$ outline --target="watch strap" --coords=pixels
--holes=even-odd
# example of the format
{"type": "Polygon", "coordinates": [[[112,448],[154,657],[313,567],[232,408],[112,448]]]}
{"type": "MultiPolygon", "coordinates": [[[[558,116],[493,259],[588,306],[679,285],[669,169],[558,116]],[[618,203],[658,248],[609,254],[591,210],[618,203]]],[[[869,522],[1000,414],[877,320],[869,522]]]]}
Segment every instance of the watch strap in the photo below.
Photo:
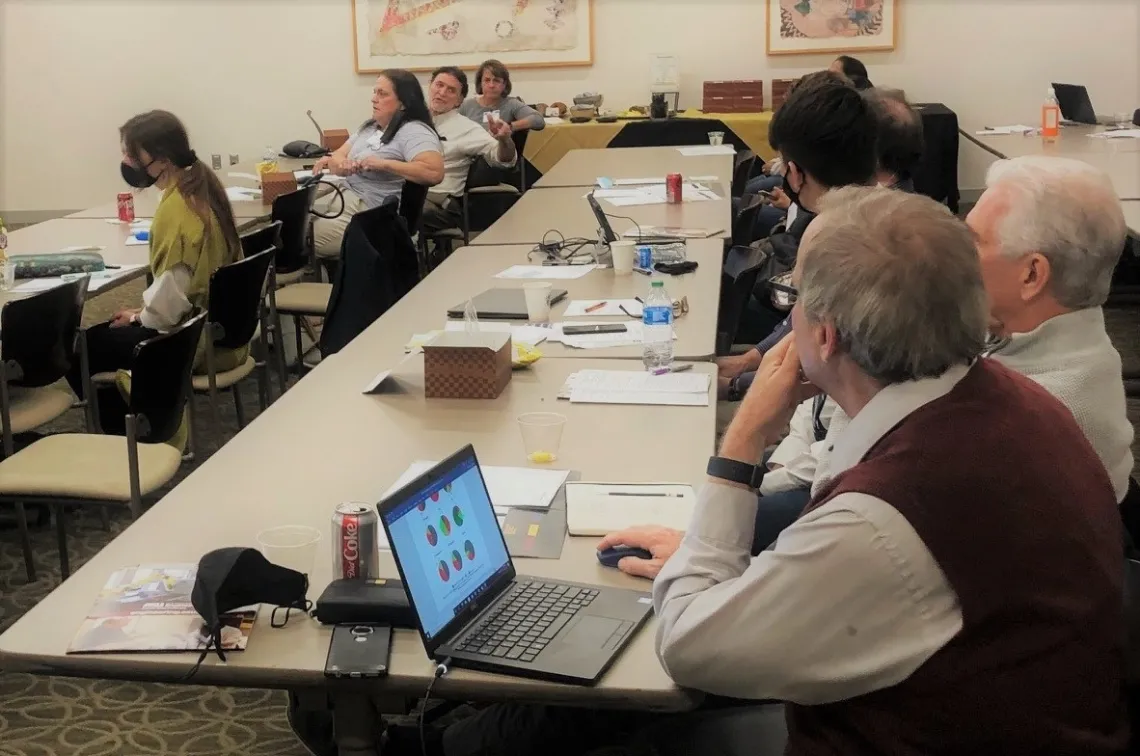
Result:
{"type": "Polygon", "coordinates": [[[766,472],[765,465],[754,465],[718,456],[711,456],[709,460],[706,471],[709,476],[748,486],[758,490],[766,472]]]}

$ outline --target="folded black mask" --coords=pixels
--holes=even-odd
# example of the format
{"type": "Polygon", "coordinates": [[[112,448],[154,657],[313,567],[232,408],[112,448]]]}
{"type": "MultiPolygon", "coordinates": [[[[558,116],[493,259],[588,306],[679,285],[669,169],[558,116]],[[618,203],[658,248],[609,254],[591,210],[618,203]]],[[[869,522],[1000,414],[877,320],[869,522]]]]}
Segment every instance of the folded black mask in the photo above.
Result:
{"type": "Polygon", "coordinates": [[[289,620],[289,609],[307,610],[310,604],[306,599],[308,579],[304,574],[269,562],[260,552],[252,548],[231,547],[212,551],[203,556],[199,562],[196,579],[191,595],[191,603],[205,622],[210,638],[202,657],[212,648],[223,662],[225,657],[221,647],[222,615],[240,607],[262,603],[274,605],[271,626],[281,627],[289,620]],[[277,624],[277,610],[286,607],[285,619],[277,624]]]}

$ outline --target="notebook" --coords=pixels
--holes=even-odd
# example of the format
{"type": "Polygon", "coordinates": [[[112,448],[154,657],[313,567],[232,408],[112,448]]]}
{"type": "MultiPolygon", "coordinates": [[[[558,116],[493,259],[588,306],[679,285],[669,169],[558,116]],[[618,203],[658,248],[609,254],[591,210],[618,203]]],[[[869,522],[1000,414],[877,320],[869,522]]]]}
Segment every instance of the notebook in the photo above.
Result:
{"type": "Polygon", "coordinates": [[[607,483],[567,482],[566,487],[567,529],[571,536],[600,536],[627,528],[642,525],[658,525],[681,530],[687,530],[696,500],[694,489],[686,484],[626,483],[607,483]]]}

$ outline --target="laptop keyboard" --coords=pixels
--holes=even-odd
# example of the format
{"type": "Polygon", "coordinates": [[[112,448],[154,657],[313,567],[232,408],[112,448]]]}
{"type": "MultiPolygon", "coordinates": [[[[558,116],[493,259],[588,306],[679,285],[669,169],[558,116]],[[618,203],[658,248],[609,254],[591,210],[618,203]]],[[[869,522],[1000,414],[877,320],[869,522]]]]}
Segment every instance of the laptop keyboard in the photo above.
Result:
{"type": "Polygon", "coordinates": [[[521,581],[516,583],[509,595],[457,646],[457,650],[477,655],[529,662],[533,661],[569,620],[591,603],[598,594],[597,590],[537,581],[521,581]]]}

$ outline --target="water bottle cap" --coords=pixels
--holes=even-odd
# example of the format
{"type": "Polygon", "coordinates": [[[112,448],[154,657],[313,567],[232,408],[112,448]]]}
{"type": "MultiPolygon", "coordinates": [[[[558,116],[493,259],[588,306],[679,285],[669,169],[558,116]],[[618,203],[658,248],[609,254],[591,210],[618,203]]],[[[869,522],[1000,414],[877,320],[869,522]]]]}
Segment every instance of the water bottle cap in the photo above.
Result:
{"type": "Polygon", "coordinates": [[[662,281],[654,281],[652,282],[651,283],[651,287],[654,288],[663,288],[664,282],[662,281]]]}

